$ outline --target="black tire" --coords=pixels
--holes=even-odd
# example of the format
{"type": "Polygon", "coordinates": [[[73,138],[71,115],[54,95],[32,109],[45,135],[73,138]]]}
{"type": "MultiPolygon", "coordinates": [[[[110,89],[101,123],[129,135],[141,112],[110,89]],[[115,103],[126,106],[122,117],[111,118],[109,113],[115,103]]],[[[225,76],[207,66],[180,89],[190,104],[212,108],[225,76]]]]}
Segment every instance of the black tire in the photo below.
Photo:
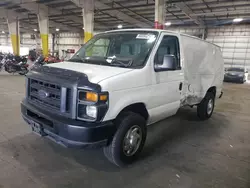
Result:
{"type": "Polygon", "coordinates": [[[201,120],[205,120],[209,119],[212,115],[213,114],[215,98],[215,94],[211,92],[207,92],[206,96],[204,98],[201,102],[202,103],[198,104],[197,109],[197,115],[201,120]],[[208,106],[211,101],[212,99],[212,109],[208,108],[208,106]],[[209,109],[211,110],[208,110],[209,109]]]}
{"type": "Polygon", "coordinates": [[[19,72],[19,75],[26,75],[28,72],[28,70],[21,72],[19,72]]]}
{"type": "Polygon", "coordinates": [[[246,81],[245,75],[242,80],[242,84],[244,84],[246,81]]]}
{"type": "Polygon", "coordinates": [[[13,73],[12,72],[9,65],[6,65],[5,67],[5,71],[9,73],[13,73]]]}
{"type": "Polygon", "coordinates": [[[104,154],[109,161],[114,164],[120,167],[127,165],[131,163],[136,160],[136,159],[142,150],[146,140],[147,132],[146,123],[145,119],[141,116],[135,113],[131,112],[125,112],[117,119],[116,124],[118,128],[118,129],[109,145],[103,148],[104,154]],[[134,126],[138,126],[140,129],[142,134],[140,144],[138,144],[138,148],[135,153],[131,156],[127,156],[124,151],[124,141],[125,137],[130,129],[134,127],[134,126]]]}
{"type": "Polygon", "coordinates": [[[25,67],[23,67],[21,72],[19,72],[19,75],[25,75],[30,71],[25,67]]]}

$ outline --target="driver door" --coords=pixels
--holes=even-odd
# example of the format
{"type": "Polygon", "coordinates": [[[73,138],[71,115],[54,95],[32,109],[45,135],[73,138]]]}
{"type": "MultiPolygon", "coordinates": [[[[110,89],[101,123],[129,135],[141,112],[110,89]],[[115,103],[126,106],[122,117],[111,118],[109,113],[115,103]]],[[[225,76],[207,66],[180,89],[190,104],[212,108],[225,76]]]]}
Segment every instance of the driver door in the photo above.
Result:
{"type": "Polygon", "coordinates": [[[183,70],[181,66],[181,55],[179,37],[178,35],[163,34],[160,41],[156,52],[154,56],[153,69],[154,69],[153,74],[152,103],[153,107],[151,111],[152,115],[150,121],[151,123],[156,122],[170,116],[174,115],[180,107],[181,95],[184,77],[183,70]],[[156,71],[155,67],[157,66],[161,67],[163,64],[164,56],[167,55],[174,56],[176,64],[176,68],[173,70],[160,69],[158,67],[156,71]]]}

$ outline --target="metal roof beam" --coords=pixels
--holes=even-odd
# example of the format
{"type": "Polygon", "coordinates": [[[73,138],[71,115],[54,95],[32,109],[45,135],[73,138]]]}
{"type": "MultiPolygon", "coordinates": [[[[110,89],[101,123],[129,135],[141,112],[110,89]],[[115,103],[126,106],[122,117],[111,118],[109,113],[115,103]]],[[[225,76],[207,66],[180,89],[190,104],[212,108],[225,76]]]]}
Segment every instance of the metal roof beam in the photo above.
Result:
{"type": "Polygon", "coordinates": [[[117,10],[118,7],[123,7],[125,10],[134,15],[135,15],[146,23],[153,26],[154,24],[154,23],[147,19],[143,16],[134,11],[133,11],[130,9],[125,7],[118,3],[113,2],[115,6],[116,4],[117,7],[115,9],[117,10]]]}
{"type": "MultiPolygon", "coordinates": [[[[30,12],[38,15],[39,14],[46,14],[43,16],[47,16],[46,13],[47,15],[49,10],[48,6],[35,3],[36,2],[34,2],[30,3],[20,4],[21,7],[26,9],[30,11],[30,12]]],[[[56,21],[49,20],[49,24],[52,26],[55,26],[59,28],[63,28],[68,25],[66,25],[58,22],[54,22],[56,21]]],[[[81,29],[76,27],[72,27],[68,30],[72,30],[80,33],[81,29]]],[[[55,10],[54,12],[58,13],[59,12],[55,10]]]]}
{"type": "Polygon", "coordinates": [[[226,11],[222,11],[224,12],[220,11],[211,12],[195,13],[190,14],[193,16],[203,16],[218,15],[222,15],[226,16],[232,14],[249,14],[250,12],[250,10],[248,9],[241,9],[243,10],[238,10],[226,11]]]}
{"type": "MultiPolygon", "coordinates": [[[[55,8],[50,8],[50,7],[43,4],[39,4],[35,2],[37,2],[37,0],[9,0],[12,4],[16,4],[25,9],[30,11],[31,12],[35,14],[38,14],[39,12],[39,8],[40,10],[44,10],[48,9],[49,17],[55,15],[62,15],[62,11],[55,8]]],[[[73,14],[72,12],[65,18],[68,19],[73,20],[73,21],[81,23],[83,26],[83,19],[77,16],[71,15],[73,14]]],[[[107,27],[103,25],[97,23],[95,24],[97,29],[101,29],[102,30],[107,29],[107,27]]],[[[77,28],[78,32],[82,30],[82,28],[77,28]]],[[[64,25],[64,27],[69,27],[68,25],[64,25]]],[[[76,28],[71,28],[75,31],[76,31],[76,28]]],[[[63,12],[67,12],[67,10],[66,10],[63,12]]],[[[64,24],[60,25],[63,26],[63,25],[64,24]]],[[[71,29],[69,28],[68,28],[69,30],[71,29]]],[[[57,22],[56,24],[58,24],[57,22]]]]}
{"type": "Polygon", "coordinates": [[[194,15],[193,11],[183,2],[182,2],[175,3],[176,6],[181,9],[184,14],[192,20],[198,25],[203,25],[201,26],[205,25],[204,21],[199,18],[198,16],[194,15]]]}
{"type": "MultiPolygon", "coordinates": [[[[141,22],[138,20],[118,10],[114,9],[107,12],[107,13],[112,16],[124,21],[135,25],[139,27],[147,27],[151,28],[152,27],[151,25],[147,23],[141,22]]],[[[100,1],[96,0],[95,1],[95,8],[100,10],[101,12],[102,10],[103,9],[111,9],[112,7],[100,1]]],[[[83,8],[83,2],[79,0],[70,0],[74,3],[79,7],[83,8]]]]}
{"type": "MultiPolygon", "coordinates": [[[[25,13],[19,13],[12,10],[0,9],[0,17],[5,18],[10,17],[14,19],[17,17],[20,19],[29,19],[28,15],[25,13]]],[[[56,29],[56,27],[63,28],[68,25],[58,23],[60,22],[57,22],[50,20],[50,25],[51,27],[55,27],[56,29]]],[[[72,30],[78,32],[82,30],[79,28],[70,26],[69,31],[72,30]]],[[[30,28],[33,28],[29,26],[31,26],[32,26],[32,24],[30,24],[30,25],[26,25],[30,28]]],[[[35,29],[34,27],[33,29],[35,29]]],[[[22,26],[22,23],[21,24],[22,26]]],[[[34,25],[36,24],[33,24],[34,25]]]]}

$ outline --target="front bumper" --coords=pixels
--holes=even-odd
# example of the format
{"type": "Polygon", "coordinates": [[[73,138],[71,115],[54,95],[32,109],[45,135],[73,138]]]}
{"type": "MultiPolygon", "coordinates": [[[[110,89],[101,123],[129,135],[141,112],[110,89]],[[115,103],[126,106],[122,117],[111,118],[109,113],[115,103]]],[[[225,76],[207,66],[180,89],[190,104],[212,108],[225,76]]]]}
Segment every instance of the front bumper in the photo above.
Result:
{"type": "Polygon", "coordinates": [[[67,147],[80,148],[84,148],[89,147],[93,148],[107,145],[108,140],[113,136],[116,130],[115,126],[111,121],[98,123],[90,123],[77,120],[71,119],[58,115],[52,113],[39,108],[34,106],[30,104],[24,99],[21,104],[21,110],[23,118],[30,126],[34,122],[38,123],[41,127],[41,136],[47,137],[51,139],[57,143],[67,147]]]}

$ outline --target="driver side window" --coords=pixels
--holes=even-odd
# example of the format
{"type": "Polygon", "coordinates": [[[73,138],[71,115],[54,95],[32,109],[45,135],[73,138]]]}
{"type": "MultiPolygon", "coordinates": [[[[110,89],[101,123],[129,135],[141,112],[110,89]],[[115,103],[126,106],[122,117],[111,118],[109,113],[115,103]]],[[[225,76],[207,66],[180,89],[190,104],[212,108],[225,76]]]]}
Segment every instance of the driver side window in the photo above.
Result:
{"type": "Polygon", "coordinates": [[[175,36],[171,36],[167,35],[169,36],[164,36],[161,42],[155,55],[154,62],[154,63],[156,66],[160,66],[163,65],[164,57],[164,56],[168,55],[169,56],[173,56],[177,65],[176,64],[177,69],[181,69],[180,64],[180,57],[179,42],[178,38],[175,36]]]}

